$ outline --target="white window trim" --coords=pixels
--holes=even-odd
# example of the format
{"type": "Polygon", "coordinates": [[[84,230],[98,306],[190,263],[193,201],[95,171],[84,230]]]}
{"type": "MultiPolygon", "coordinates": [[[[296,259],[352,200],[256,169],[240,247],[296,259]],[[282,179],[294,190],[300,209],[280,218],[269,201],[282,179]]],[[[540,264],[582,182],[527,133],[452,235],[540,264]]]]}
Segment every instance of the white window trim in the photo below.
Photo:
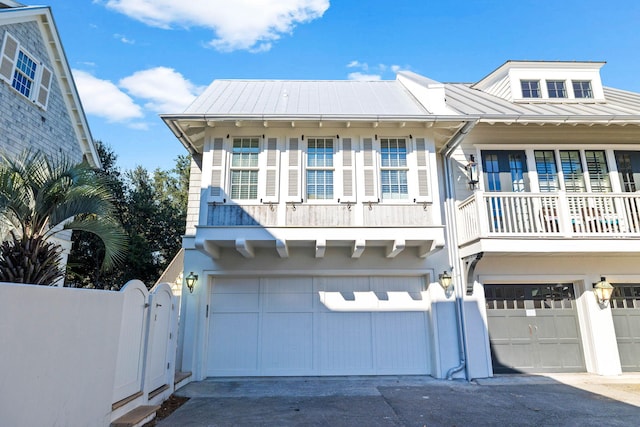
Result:
{"type": "Polygon", "coordinates": [[[233,201],[237,204],[249,205],[256,204],[261,204],[261,200],[264,196],[265,175],[266,173],[265,168],[266,156],[265,139],[258,135],[235,136],[231,135],[227,142],[227,149],[223,151],[227,156],[226,168],[225,173],[227,185],[224,187],[229,201],[233,201]],[[257,191],[256,198],[238,199],[232,197],[232,170],[254,170],[258,172],[257,191]],[[253,167],[232,167],[233,157],[234,139],[258,139],[258,165],[253,167]]]}
{"type": "Polygon", "coordinates": [[[338,150],[339,140],[334,136],[322,136],[318,135],[308,136],[305,135],[302,148],[302,196],[304,203],[313,204],[335,204],[340,197],[341,193],[342,178],[341,169],[338,165],[338,162],[341,161],[341,156],[338,156],[338,150]],[[333,171],[333,197],[325,199],[309,199],[308,196],[307,170],[314,170],[333,171]],[[330,167],[308,167],[308,141],[311,139],[328,139],[332,140],[333,146],[333,156],[332,161],[333,165],[330,167]]]}

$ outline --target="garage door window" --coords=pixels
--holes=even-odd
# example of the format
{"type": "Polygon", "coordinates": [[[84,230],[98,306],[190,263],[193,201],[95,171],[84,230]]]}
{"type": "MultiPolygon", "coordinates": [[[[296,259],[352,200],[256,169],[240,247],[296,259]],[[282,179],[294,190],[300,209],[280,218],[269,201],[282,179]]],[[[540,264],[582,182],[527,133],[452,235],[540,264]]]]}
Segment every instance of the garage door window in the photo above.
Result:
{"type": "Polygon", "coordinates": [[[552,285],[493,285],[486,287],[485,291],[486,303],[486,309],[492,309],[568,309],[573,308],[574,301],[573,288],[572,284],[556,284],[552,285]]]}
{"type": "Polygon", "coordinates": [[[627,284],[623,285],[616,285],[611,299],[611,308],[640,308],[640,284],[627,284]]]}

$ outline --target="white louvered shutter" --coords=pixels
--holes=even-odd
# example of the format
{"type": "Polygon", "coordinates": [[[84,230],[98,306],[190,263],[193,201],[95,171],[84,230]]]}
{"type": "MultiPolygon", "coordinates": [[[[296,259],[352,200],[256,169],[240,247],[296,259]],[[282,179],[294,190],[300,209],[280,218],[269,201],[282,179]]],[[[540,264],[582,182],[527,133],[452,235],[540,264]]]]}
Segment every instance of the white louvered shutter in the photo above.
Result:
{"type": "Polygon", "coordinates": [[[5,37],[2,46],[2,50],[0,56],[0,78],[10,84],[12,83],[14,66],[17,58],[20,43],[8,33],[5,33],[5,37]]]}
{"type": "Polygon", "coordinates": [[[288,142],[288,148],[286,157],[287,167],[287,188],[286,201],[291,202],[301,202],[302,195],[301,182],[301,156],[300,143],[298,138],[290,138],[288,142]]]}
{"type": "Polygon", "coordinates": [[[265,184],[264,193],[262,199],[262,203],[278,203],[279,187],[279,171],[278,167],[279,161],[279,153],[277,145],[277,138],[268,138],[266,144],[265,178],[264,180],[265,184]]]}
{"type": "Polygon", "coordinates": [[[351,203],[356,202],[355,177],[355,164],[354,159],[355,157],[351,138],[343,138],[341,142],[341,156],[342,190],[340,197],[340,202],[347,203],[351,203]]]}
{"type": "Polygon", "coordinates": [[[414,195],[417,202],[423,202],[430,201],[430,185],[431,185],[429,177],[429,153],[427,149],[425,138],[416,138],[415,143],[416,153],[415,151],[416,165],[417,190],[414,195]]]}
{"type": "Polygon", "coordinates": [[[212,154],[211,171],[211,183],[209,199],[210,202],[223,202],[228,198],[225,189],[225,173],[224,175],[225,167],[225,159],[224,142],[223,138],[214,138],[213,142],[211,143],[210,148],[212,154]]]}
{"type": "Polygon", "coordinates": [[[36,104],[44,109],[46,109],[53,77],[51,70],[43,65],[41,65],[41,72],[40,79],[36,96],[35,101],[36,104]]]}
{"type": "Polygon", "coordinates": [[[363,187],[362,202],[378,202],[379,200],[378,192],[376,160],[376,152],[373,138],[364,138],[363,141],[362,153],[363,157],[363,187]]]}

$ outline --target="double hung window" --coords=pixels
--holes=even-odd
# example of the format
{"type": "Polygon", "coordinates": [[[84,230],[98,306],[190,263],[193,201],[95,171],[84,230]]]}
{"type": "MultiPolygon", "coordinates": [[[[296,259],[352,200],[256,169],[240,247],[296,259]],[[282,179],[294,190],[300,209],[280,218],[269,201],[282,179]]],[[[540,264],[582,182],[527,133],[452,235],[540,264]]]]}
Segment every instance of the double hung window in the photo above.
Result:
{"type": "Polygon", "coordinates": [[[35,82],[37,66],[35,61],[31,58],[23,51],[19,51],[18,57],[12,81],[12,85],[15,89],[26,97],[30,99],[35,82]]]}
{"type": "Polygon", "coordinates": [[[407,143],[405,138],[382,138],[380,142],[381,164],[380,173],[382,196],[382,200],[397,199],[408,199],[407,160],[407,143]]]}
{"type": "Polygon", "coordinates": [[[536,150],[534,154],[539,185],[540,192],[550,192],[557,191],[559,187],[558,182],[557,170],[555,160],[554,152],[551,150],[536,150]]]}
{"type": "Polygon", "coordinates": [[[231,184],[230,188],[232,199],[258,199],[258,182],[259,166],[258,159],[260,150],[259,145],[259,138],[253,137],[251,138],[234,138],[232,147],[230,172],[231,184]]]}
{"type": "Polygon", "coordinates": [[[521,84],[522,94],[523,98],[541,98],[540,82],[537,80],[521,80],[521,84]]]}
{"type": "Polygon", "coordinates": [[[575,98],[593,98],[593,92],[591,84],[591,81],[572,81],[572,84],[575,98]]]}
{"type": "Polygon", "coordinates": [[[549,98],[567,98],[567,93],[564,81],[560,80],[546,80],[548,94],[549,98]]]}
{"type": "Polygon", "coordinates": [[[612,188],[605,153],[603,150],[585,150],[585,156],[590,185],[593,192],[611,192],[612,188]]]}
{"type": "Polygon", "coordinates": [[[334,198],[334,142],[332,138],[308,138],[307,149],[306,183],[307,200],[329,200],[334,198]]]}
{"type": "Polygon", "coordinates": [[[580,152],[577,150],[560,150],[560,156],[561,168],[563,173],[565,188],[567,192],[585,192],[585,184],[583,170],[580,158],[580,152]]]}
{"type": "Polygon", "coordinates": [[[0,80],[4,81],[12,87],[19,93],[26,98],[44,109],[47,105],[53,77],[52,71],[40,62],[32,55],[26,51],[16,39],[7,32],[5,35],[0,52],[0,80]]]}

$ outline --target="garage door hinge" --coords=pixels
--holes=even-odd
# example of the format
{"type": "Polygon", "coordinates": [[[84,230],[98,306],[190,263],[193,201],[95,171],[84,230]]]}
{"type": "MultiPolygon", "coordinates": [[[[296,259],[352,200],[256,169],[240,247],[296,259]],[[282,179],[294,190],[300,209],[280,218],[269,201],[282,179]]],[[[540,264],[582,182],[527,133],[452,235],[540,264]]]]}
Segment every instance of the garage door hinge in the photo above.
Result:
{"type": "Polygon", "coordinates": [[[209,316],[209,305],[206,305],[206,318],[210,317],[209,316]]]}

